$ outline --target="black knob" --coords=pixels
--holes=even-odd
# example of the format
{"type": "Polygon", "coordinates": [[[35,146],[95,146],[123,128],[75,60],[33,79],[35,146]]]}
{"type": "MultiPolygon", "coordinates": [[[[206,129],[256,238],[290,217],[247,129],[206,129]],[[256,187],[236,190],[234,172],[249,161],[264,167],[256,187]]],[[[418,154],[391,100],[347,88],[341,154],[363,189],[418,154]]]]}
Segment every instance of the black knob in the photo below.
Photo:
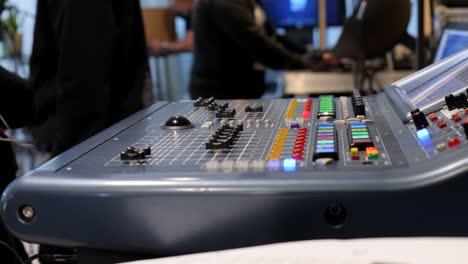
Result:
{"type": "Polygon", "coordinates": [[[426,118],[424,113],[420,111],[412,111],[412,117],[415,125],[418,131],[419,130],[425,128],[429,126],[429,123],[426,118]]]}
{"type": "Polygon", "coordinates": [[[143,149],[143,150],[146,156],[147,154],[147,156],[151,155],[151,147],[149,146],[145,146],[143,149]]]}
{"type": "Polygon", "coordinates": [[[263,106],[252,107],[249,105],[245,107],[245,112],[250,113],[248,112],[256,113],[263,112],[263,106]]]}
{"type": "Polygon", "coordinates": [[[151,155],[151,148],[148,146],[146,146],[142,149],[133,147],[129,147],[125,150],[120,153],[120,157],[122,161],[141,161],[146,160],[147,156],[151,155]]]}
{"type": "Polygon", "coordinates": [[[451,110],[449,111],[456,109],[456,105],[455,98],[453,94],[451,94],[447,96],[446,95],[445,100],[448,110],[451,110]]]}
{"type": "Polygon", "coordinates": [[[234,117],[236,113],[235,109],[230,110],[228,109],[226,110],[224,110],[216,112],[216,118],[232,118],[234,117]]]}
{"type": "Polygon", "coordinates": [[[177,130],[193,128],[194,126],[186,117],[180,116],[172,116],[174,117],[170,117],[162,127],[164,129],[177,130]]]}
{"type": "Polygon", "coordinates": [[[466,137],[468,140],[468,118],[467,118],[463,120],[462,126],[463,126],[466,137]]]}
{"type": "Polygon", "coordinates": [[[460,109],[467,108],[468,108],[468,105],[467,96],[463,93],[456,96],[455,97],[455,101],[456,107],[460,109]]]}
{"type": "Polygon", "coordinates": [[[421,111],[420,110],[419,108],[415,108],[417,109],[414,109],[411,111],[411,115],[413,115],[421,111]]]}

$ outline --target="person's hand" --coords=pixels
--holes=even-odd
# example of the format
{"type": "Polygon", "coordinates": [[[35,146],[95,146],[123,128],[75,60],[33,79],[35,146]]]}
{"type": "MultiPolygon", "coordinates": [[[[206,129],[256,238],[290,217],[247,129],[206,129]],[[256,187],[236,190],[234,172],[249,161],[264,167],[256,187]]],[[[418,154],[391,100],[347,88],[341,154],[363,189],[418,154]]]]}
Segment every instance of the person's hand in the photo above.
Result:
{"type": "Polygon", "coordinates": [[[167,42],[162,41],[158,40],[153,40],[150,44],[149,49],[151,54],[159,55],[163,55],[167,53],[168,52],[167,47],[167,42]]]}

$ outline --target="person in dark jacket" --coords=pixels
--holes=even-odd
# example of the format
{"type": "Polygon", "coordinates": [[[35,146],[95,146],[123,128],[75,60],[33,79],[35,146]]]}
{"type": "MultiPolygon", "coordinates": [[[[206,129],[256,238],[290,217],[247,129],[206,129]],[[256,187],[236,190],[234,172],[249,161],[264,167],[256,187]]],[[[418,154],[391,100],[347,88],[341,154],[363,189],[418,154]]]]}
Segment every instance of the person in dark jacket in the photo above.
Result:
{"type": "MultiPolygon", "coordinates": [[[[34,101],[31,93],[27,87],[27,82],[16,75],[11,73],[0,67],[0,123],[0,195],[4,191],[8,184],[12,182],[16,177],[17,165],[11,142],[8,142],[9,138],[5,134],[7,128],[17,128],[32,123],[34,119],[34,101]]],[[[0,240],[17,252],[24,261],[27,257],[23,247],[22,243],[8,232],[0,219],[0,240]]],[[[10,263],[14,264],[21,263],[16,259],[15,255],[2,244],[0,247],[0,256],[1,263],[10,263]]]]}
{"type": "Polygon", "coordinates": [[[35,94],[38,117],[47,117],[46,127],[37,129],[35,134],[43,145],[49,146],[53,156],[58,154],[129,115],[143,108],[143,89],[145,76],[148,71],[146,44],[139,1],[133,0],[38,0],[33,50],[30,62],[32,90],[35,94]]]}
{"type": "Polygon", "coordinates": [[[191,76],[190,91],[192,98],[213,96],[218,99],[227,99],[260,98],[265,89],[263,66],[279,69],[302,69],[308,67],[308,62],[304,58],[305,49],[296,48],[285,40],[275,35],[258,0],[197,0],[193,14],[194,44],[194,59],[191,76]]]}

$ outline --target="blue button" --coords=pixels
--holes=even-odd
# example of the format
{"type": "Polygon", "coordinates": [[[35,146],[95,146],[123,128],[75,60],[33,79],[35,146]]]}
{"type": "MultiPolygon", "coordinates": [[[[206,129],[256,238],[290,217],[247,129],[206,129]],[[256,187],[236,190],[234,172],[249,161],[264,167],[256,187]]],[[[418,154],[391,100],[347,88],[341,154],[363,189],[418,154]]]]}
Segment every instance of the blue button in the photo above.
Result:
{"type": "Polygon", "coordinates": [[[295,159],[284,159],[283,162],[283,168],[285,172],[292,172],[296,170],[296,168],[297,164],[295,159]]]}

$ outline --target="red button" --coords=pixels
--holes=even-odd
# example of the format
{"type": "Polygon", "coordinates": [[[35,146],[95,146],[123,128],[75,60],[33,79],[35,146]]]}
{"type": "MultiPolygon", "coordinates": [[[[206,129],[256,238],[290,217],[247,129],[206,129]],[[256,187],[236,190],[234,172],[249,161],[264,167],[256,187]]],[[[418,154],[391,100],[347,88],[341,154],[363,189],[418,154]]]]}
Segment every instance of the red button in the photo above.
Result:
{"type": "Polygon", "coordinates": [[[444,120],[440,120],[438,123],[439,128],[445,128],[447,125],[445,121],[444,120]]]}
{"type": "Polygon", "coordinates": [[[358,154],[352,154],[351,157],[352,160],[360,160],[360,155],[358,154]]]}
{"type": "Polygon", "coordinates": [[[293,154],[292,157],[293,159],[298,160],[303,160],[303,156],[299,154],[293,154]]]}
{"type": "Polygon", "coordinates": [[[302,135],[298,135],[300,136],[297,136],[296,140],[304,140],[305,141],[307,137],[308,136],[302,135]]]}
{"type": "Polygon", "coordinates": [[[438,118],[435,114],[431,114],[428,116],[430,120],[434,122],[434,121],[438,120],[438,118]]]}
{"type": "Polygon", "coordinates": [[[449,148],[453,148],[461,144],[460,143],[460,142],[458,138],[452,138],[454,139],[450,139],[448,142],[448,146],[449,148]]]}
{"type": "Polygon", "coordinates": [[[295,146],[304,146],[306,142],[304,140],[300,140],[295,142],[295,146]]]}
{"type": "Polygon", "coordinates": [[[461,117],[457,114],[453,114],[452,116],[452,120],[456,122],[457,122],[461,121],[461,117]]]}
{"type": "Polygon", "coordinates": [[[302,160],[303,153],[304,155],[304,152],[303,152],[293,152],[291,157],[298,156],[300,156],[302,160]]]}
{"type": "Polygon", "coordinates": [[[304,151],[304,145],[302,145],[298,144],[300,145],[295,145],[294,147],[294,151],[304,151]]]}

